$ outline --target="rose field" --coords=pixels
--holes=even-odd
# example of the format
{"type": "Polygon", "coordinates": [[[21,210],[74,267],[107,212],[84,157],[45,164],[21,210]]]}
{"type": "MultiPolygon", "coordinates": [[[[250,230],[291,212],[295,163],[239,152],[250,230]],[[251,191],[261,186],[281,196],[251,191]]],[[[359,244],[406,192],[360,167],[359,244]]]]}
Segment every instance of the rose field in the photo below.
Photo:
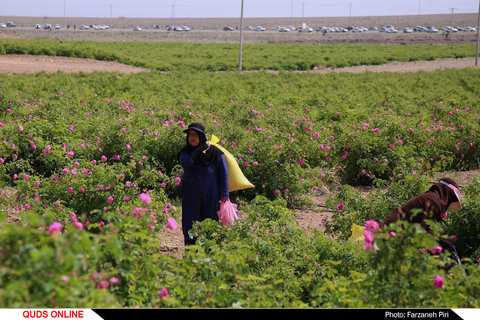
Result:
{"type": "Polygon", "coordinates": [[[69,41],[0,39],[0,54],[41,54],[109,60],[151,69],[131,75],[117,72],[0,74],[0,307],[173,308],[376,308],[404,307],[421,308],[480,308],[480,175],[475,174],[480,167],[480,72],[478,68],[402,73],[310,73],[316,67],[336,67],[475,56],[475,45],[389,45],[333,44],[320,46],[296,44],[251,44],[244,46],[244,72],[237,72],[238,46],[231,44],[209,44],[69,41]],[[233,226],[223,226],[209,219],[196,225],[197,245],[186,248],[181,257],[161,252],[166,230],[181,228],[182,170],[176,156],[185,143],[184,129],[195,120],[204,123],[209,137],[216,134],[223,146],[233,154],[254,188],[230,193],[232,202],[239,204],[240,218],[233,226]],[[473,172],[462,186],[462,211],[445,212],[445,219],[433,226],[437,234],[454,241],[463,264],[444,271],[451,258],[437,247],[436,239],[415,224],[399,223],[380,230],[375,224],[407,200],[427,190],[438,177],[447,176],[455,179],[458,172],[473,172]],[[314,197],[327,196],[326,206],[332,216],[324,221],[324,231],[302,228],[296,218],[298,211],[315,207],[314,197]],[[371,247],[349,241],[352,224],[367,226],[374,236],[371,247]]]}

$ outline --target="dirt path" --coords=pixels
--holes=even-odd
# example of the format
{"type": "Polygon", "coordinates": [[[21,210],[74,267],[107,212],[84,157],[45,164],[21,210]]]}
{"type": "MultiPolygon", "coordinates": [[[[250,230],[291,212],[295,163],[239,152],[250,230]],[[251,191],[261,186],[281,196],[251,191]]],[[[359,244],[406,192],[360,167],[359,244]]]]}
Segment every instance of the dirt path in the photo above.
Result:
{"type": "Polygon", "coordinates": [[[460,58],[456,59],[452,58],[447,58],[430,61],[397,62],[397,61],[382,65],[357,66],[342,68],[315,68],[312,72],[324,73],[335,72],[339,73],[342,72],[361,73],[366,71],[371,72],[411,72],[424,71],[429,72],[437,70],[450,69],[460,69],[470,67],[475,67],[475,57],[469,57],[467,58],[460,58]]]}
{"type": "Polygon", "coordinates": [[[52,56],[34,55],[19,55],[14,54],[10,55],[0,55],[0,73],[4,72],[9,73],[35,73],[45,71],[43,72],[51,73],[59,71],[62,71],[66,73],[79,72],[91,73],[97,71],[117,72],[128,73],[136,73],[144,71],[148,71],[148,69],[131,66],[109,61],[102,61],[91,59],[52,56]]]}
{"type": "MultiPolygon", "coordinates": [[[[90,73],[96,71],[131,73],[136,73],[150,70],[108,61],[100,61],[92,59],[34,55],[0,55],[0,73],[28,73],[45,72],[50,73],[60,71],[67,73],[74,72],[81,72],[90,73]]],[[[371,72],[402,72],[431,71],[445,69],[457,69],[471,67],[475,67],[475,58],[461,58],[457,59],[440,59],[432,61],[394,62],[383,65],[358,66],[334,69],[335,68],[316,68],[310,72],[317,73],[344,72],[359,73],[368,71],[371,72]]]]}

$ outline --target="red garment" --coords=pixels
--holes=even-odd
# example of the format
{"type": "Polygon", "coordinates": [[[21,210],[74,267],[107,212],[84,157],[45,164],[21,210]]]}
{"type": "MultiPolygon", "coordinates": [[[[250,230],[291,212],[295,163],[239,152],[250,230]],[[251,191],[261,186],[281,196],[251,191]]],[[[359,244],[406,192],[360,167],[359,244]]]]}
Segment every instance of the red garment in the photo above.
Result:
{"type": "MultiPolygon", "coordinates": [[[[444,213],[453,202],[458,202],[459,200],[455,194],[454,190],[443,183],[439,182],[433,185],[428,191],[411,199],[399,208],[396,209],[381,222],[384,227],[399,220],[405,220],[410,222],[419,223],[426,230],[432,234],[432,229],[424,222],[428,219],[436,221],[440,221],[444,213]]],[[[441,180],[458,188],[457,184],[452,179],[446,178],[441,179],[441,180]]]]}

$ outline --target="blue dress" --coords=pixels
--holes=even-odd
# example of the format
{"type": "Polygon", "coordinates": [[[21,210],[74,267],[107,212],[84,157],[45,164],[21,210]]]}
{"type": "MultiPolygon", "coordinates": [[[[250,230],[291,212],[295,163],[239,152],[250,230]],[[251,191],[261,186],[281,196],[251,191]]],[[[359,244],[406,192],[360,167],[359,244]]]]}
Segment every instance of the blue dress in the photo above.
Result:
{"type": "Polygon", "coordinates": [[[220,198],[224,198],[229,199],[228,168],[225,157],[223,154],[211,165],[205,166],[195,164],[191,157],[185,152],[180,152],[179,157],[180,163],[184,169],[182,185],[182,226],[186,245],[195,243],[195,239],[191,239],[188,233],[192,228],[195,221],[202,221],[208,218],[219,221],[217,212],[220,208],[220,198]]]}

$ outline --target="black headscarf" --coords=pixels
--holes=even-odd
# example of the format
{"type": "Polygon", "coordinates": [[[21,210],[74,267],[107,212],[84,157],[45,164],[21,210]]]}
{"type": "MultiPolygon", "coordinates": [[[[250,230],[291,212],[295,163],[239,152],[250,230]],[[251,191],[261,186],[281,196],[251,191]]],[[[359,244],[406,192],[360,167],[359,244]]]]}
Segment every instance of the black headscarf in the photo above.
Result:
{"type": "Polygon", "coordinates": [[[197,165],[208,166],[216,162],[223,152],[216,147],[212,145],[207,145],[207,139],[204,126],[201,123],[195,122],[187,126],[189,127],[183,131],[187,133],[186,140],[186,145],[181,149],[179,154],[183,152],[187,153],[197,165]],[[195,147],[189,144],[188,135],[189,130],[195,130],[199,137],[199,144],[195,147]]]}

